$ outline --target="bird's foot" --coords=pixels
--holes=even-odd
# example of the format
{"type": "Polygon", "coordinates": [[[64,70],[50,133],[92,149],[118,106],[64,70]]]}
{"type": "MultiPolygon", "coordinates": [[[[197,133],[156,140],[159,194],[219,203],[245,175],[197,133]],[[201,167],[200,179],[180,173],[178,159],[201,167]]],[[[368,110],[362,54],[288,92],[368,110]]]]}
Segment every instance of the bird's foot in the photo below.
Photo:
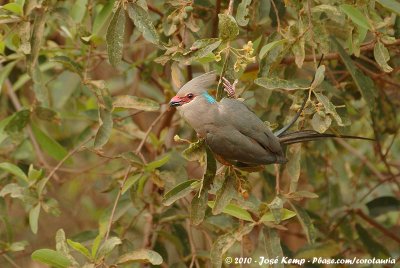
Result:
{"type": "Polygon", "coordinates": [[[237,78],[232,84],[224,77],[222,77],[224,89],[227,93],[229,98],[236,98],[236,91],[235,87],[238,82],[237,78]]]}

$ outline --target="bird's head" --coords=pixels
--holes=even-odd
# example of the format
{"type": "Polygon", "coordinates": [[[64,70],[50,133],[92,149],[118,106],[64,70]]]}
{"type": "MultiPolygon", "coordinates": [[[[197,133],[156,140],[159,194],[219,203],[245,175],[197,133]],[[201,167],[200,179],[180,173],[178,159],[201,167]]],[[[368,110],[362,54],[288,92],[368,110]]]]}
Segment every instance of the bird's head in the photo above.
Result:
{"type": "Polygon", "coordinates": [[[177,94],[170,101],[170,106],[175,107],[182,106],[190,102],[200,95],[204,95],[209,96],[212,98],[207,92],[208,87],[215,83],[216,79],[216,72],[212,71],[199,76],[194,78],[181,87],[177,94]]]}

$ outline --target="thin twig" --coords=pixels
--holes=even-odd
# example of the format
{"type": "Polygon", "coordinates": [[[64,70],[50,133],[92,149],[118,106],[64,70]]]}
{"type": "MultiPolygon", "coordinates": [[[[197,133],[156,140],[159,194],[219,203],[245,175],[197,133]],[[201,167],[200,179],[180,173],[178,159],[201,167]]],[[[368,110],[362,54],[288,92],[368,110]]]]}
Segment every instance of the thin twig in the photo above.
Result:
{"type": "Polygon", "coordinates": [[[187,229],[190,246],[192,258],[189,268],[192,268],[194,264],[196,264],[196,268],[199,268],[200,266],[197,259],[196,258],[197,254],[196,251],[196,247],[193,240],[193,236],[192,229],[190,225],[190,222],[187,218],[186,221],[186,227],[187,229]]]}
{"type": "Polygon", "coordinates": [[[379,171],[378,171],[372,163],[360,152],[349,144],[349,143],[342,139],[335,139],[336,143],[337,142],[354,155],[362,161],[370,170],[381,182],[385,181],[386,177],[379,171]]]}
{"type": "Polygon", "coordinates": [[[3,254],[3,257],[15,268],[21,268],[18,264],[13,261],[7,254],[3,254]]]}
{"type": "Polygon", "coordinates": [[[78,151],[86,144],[94,138],[94,136],[91,136],[91,137],[80,144],[70,151],[68,153],[58,164],[54,167],[46,178],[44,183],[43,186],[47,183],[59,168],[74,154],[78,151]]]}
{"type": "Polygon", "coordinates": [[[313,55],[314,68],[317,69],[317,63],[315,49],[315,45],[314,34],[312,22],[311,9],[311,5],[310,0],[307,0],[307,14],[309,22],[310,35],[311,39],[312,57],[313,55]]]}
{"type": "Polygon", "coordinates": [[[122,195],[122,191],[125,184],[127,180],[129,174],[131,170],[131,166],[128,166],[128,167],[125,174],[116,198],[114,202],[108,225],[106,234],[104,240],[105,241],[107,241],[112,225],[116,209],[117,206],[120,198],[122,195]]]}
{"type": "Polygon", "coordinates": [[[234,0],[230,0],[229,3],[228,10],[228,14],[231,15],[233,14],[233,10],[234,0]]]}
{"type": "Polygon", "coordinates": [[[400,237],[399,237],[394,233],[393,233],[377,222],[371,218],[362,211],[359,209],[355,211],[355,213],[371,225],[375,228],[379,230],[386,236],[392,239],[398,243],[400,244],[400,237]]]}
{"type": "Polygon", "coordinates": [[[274,0],[271,0],[272,5],[276,16],[277,24],[277,32],[280,33],[281,33],[281,28],[280,21],[279,12],[275,4],[274,0]]]}
{"type": "Polygon", "coordinates": [[[168,110],[166,110],[159,114],[159,115],[152,123],[149,127],[140,143],[135,151],[135,154],[139,154],[145,142],[151,131],[161,118],[165,115],[168,110]]]}
{"type": "MultiPolygon", "coordinates": [[[[360,49],[360,52],[364,52],[373,50],[375,45],[374,43],[369,43],[362,45],[360,49]]],[[[329,53],[325,55],[324,56],[324,60],[340,59],[340,54],[338,53],[329,53]]],[[[295,56],[288,56],[290,57],[286,57],[280,62],[284,64],[289,64],[294,62],[295,60],[295,56]]],[[[400,39],[396,39],[392,44],[388,44],[387,46],[396,46],[400,45],[400,39]]],[[[306,62],[313,61],[313,55],[306,55],[304,61],[306,62]]],[[[316,57],[318,58],[321,56],[319,55],[316,57]]]]}
{"type": "Polygon", "coordinates": [[[280,177],[279,166],[280,165],[276,164],[274,166],[276,178],[276,194],[279,195],[280,193],[280,177]]]}
{"type": "Polygon", "coordinates": [[[212,37],[217,37],[218,33],[218,14],[220,13],[221,7],[221,0],[216,0],[215,11],[215,16],[214,20],[213,25],[212,37]]]}

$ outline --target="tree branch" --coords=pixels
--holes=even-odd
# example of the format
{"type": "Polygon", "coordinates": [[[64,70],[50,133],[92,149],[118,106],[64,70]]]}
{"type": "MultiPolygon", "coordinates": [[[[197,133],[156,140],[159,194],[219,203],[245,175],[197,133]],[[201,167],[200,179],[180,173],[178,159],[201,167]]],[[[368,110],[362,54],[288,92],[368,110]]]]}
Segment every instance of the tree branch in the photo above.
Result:
{"type": "Polygon", "coordinates": [[[355,210],[355,213],[367,222],[372,226],[377,229],[381,231],[384,235],[392,239],[398,243],[400,244],[400,237],[399,237],[394,233],[390,231],[380,224],[373,219],[371,218],[362,211],[360,209],[356,209],[358,210],[355,210]]]}
{"type": "Polygon", "coordinates": [[[122,182],[113,206],[110,217],[104,241],[107,241],[112,226],[115,213],[119,200],[122,195],[122,190],[127,180],[129,174],[131,170],[131,166],[129,165],[127,169],[122,182]]]}

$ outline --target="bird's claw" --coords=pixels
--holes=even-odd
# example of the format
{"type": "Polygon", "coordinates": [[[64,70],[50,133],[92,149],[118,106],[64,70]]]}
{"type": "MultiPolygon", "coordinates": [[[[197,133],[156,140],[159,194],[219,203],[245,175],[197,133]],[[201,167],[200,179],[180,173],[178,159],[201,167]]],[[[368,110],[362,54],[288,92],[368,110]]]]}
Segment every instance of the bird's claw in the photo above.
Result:
{"type": "Polygon", "coordinates": [[[236,92],[235,87],[238,82],[237,78],[232,84],[224,77],[222,77],[224,89],[227,93],[229,98],[236,98],[236,92]]]}

